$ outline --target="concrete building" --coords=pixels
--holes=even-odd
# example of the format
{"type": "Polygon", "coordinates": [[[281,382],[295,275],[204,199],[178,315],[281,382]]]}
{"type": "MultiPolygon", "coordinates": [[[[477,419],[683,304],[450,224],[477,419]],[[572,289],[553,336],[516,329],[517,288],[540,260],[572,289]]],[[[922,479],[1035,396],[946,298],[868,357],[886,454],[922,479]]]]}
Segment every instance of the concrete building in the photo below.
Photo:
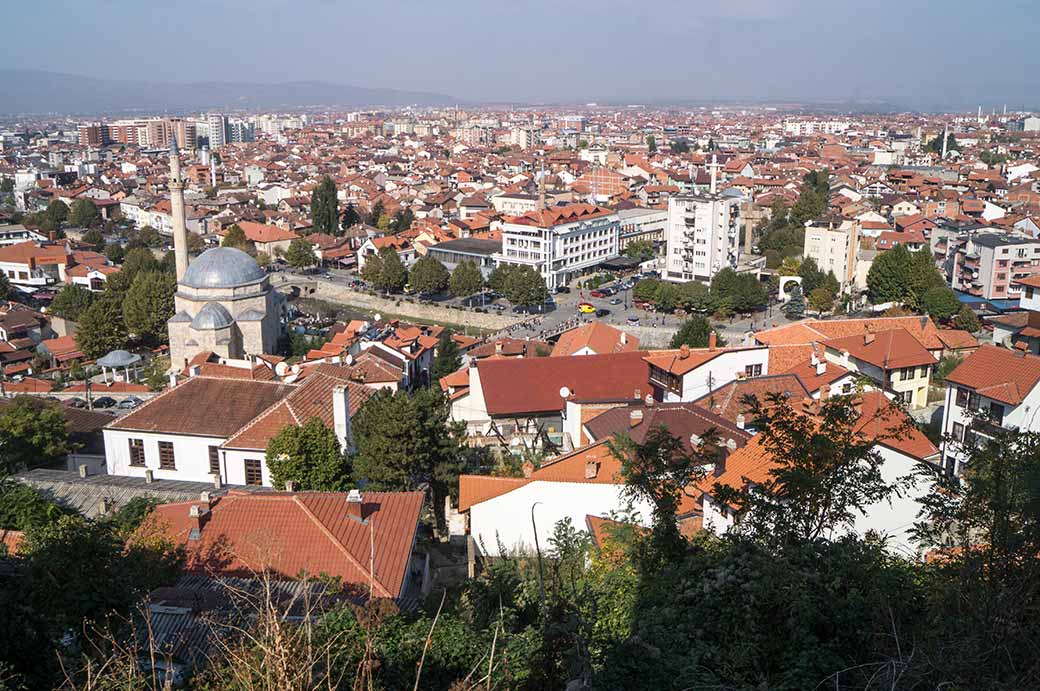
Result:
{"type": "Polygon", "coordinates": [[[618,211],[620,226],[620,250],[622,251],[632,242],[641,240],[651,242],[656,245],[663,244],[668,223],[668,211],[664,209],[635,207],[618,211]]]}
{"type": "Polygon", "coordinates": [[[665,233],[666,250],[665,271],[661,276],[666,280],[680,282],[695,280],[707,282],[720,270],[727,267],[735,268],[739,260],[740,246],[740,198],[710,193],[705,195],[684,195],[670,197],[668,201],[667,222],[665,233]]]}
{"type": "Polygon", "coordinates": [[[494,259],[500,264],[525,265],[533,267],[542,275],[549,290],[552,291],[606,260],[619,255],[620,226],[618,214],[608,209],[588,204],[577,203],[559,207],[548,208],[505,219],[502,226],[502,250],[494,259]]]}
{"type": "Polygon", "coordinates": [[[1001,299],[1016,300],[1020,298],[1022,287],[1017,281],[1040,274],[1040,240],[1024,238],[994,233],[965,233],[955,237],[948,237],[942,247],[946,253],[944,264],[951,285],[954,289],[987,299],[1001,299]]]}
{"type": "Polygon", "coordinates": [[[816,221],[805,228],[803,257],[814,259],[821,271],[825,273],[832,270],[844,291],[857,282],[857,269],[860,223],[854,220],[842,219],[833,221],[816,221]]]}
{"type": "Polygon", "coordinates": [[[217,113],[211,113],[206,115],[205,119],[210,150],[215,150],[225,146],[228,140],[227,134],[228,124],[228,120],[223,114],[217,113]]]}

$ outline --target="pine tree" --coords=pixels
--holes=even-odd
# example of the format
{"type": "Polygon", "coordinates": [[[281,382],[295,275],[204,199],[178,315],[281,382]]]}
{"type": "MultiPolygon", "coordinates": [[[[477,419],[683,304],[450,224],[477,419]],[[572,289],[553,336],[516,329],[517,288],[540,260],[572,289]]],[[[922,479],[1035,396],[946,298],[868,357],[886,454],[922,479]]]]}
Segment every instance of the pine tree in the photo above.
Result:
{"type": "Polygon", "coordinates": [[[312,232],[331,234],[336,234],[339,224],[338,199],[335,184],[330,176],[324,175],[318,186],[312,194],[311,203],[312,232]]]}
{"type": "Polygon", "coordinates": [[[348,202],[343,214],[342,229],[345,231],[361,222],[361,218],[360,215],[352,202],[348,202]]]}
{"type": "Polygon", "coordinates": [[[788,319],[793,320],[801,319],[804,315],[806,306],[804,295],[799,285],[793,286],[790,294],[790,298],[783,308],[783,312],[788,319]]]}
{"type": "Polygon", "coordinates": [[[431,370],[432,383],[436,383],[441,378],[458,370],[462,365],[459,349],[452,336],[451,332],[445,329],[440,336],[431,370]]]}

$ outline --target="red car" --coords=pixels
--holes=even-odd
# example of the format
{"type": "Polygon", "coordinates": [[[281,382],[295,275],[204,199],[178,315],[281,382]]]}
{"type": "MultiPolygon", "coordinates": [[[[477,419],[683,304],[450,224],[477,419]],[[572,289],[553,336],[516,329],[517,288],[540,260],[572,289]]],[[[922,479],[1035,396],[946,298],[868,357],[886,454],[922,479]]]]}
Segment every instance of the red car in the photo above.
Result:
{"type": "Polygon", "coordinates": [[[603,298],[607,296],[607,294],[597,289],[590,292],[590,296],[596,298],[603,298]]]}

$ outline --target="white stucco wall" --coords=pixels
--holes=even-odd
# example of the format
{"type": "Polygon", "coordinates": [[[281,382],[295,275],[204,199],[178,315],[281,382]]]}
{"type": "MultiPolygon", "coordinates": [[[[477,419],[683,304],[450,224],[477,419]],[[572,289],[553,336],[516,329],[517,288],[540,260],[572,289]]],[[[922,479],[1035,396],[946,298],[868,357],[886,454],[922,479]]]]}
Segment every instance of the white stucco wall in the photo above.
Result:
{"type": "MultiPolygon", "coordinates": [[[[623,485],[609,484],[534,481],[505,494],[470,507],[470,532],[482,553],[491,556],[500,556],[499,543],[508,551],[515,550],[534,553],[535,545],[531,516],[532,506],[537,503],[534,512],[539,544],[543,553],[549,549],[548,541],[558,521],[568,517],[577,529],[586,530],[586,515],[609,516],[612,511],[621,512],[627,508],[627,500],[621,497],[623,485]]],[[[639,513],[641,525],[649,525],[651,518],[651,507],[645,501],[632,507],[639,513]]]]}
{"type": "Polygon", "coordinates": [[[738,374],[743,375],[747,366],[757,364],[761,365],[761,375],[768,375],[768,347],[728,351],[683,376],[683,392],[680,397],[670,391],[664,390],[664,402],[687,402],[699,399],[712,391],[736,379],[738,374]]]}
{"type": "Polygon", "coordinates": [[[209,446],[221,446],[226,438],[214,437],[191,436],[105,429],[103,433],[105,444],[107,473],[113,475],[144,477],[145,470],[152,469],[154,479],[165,479],[204,482],[212,482],[209,467],[209,446]],[[173,443],[176,470],[163,470],[159,468],[158,441],[169,441],[173,443]],[[129,447],[128,440],[132,438],[144,440],[145,467],[130,466],[129,447]]]}

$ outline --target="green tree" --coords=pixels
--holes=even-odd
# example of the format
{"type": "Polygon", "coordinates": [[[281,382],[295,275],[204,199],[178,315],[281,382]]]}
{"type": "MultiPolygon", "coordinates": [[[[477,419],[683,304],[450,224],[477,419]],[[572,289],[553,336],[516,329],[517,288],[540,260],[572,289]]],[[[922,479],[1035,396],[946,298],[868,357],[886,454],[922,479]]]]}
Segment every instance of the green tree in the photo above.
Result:
{"type": "Polygon", "coordinates": [[[388,293],[397,292],[403,289],[407,283],[408,277],[408,272],[396,251],[390,247],[383,247],[377,254],[367,257],[361,276],[378,288],[388,293]]]}
{"type": "Polygon", "coordinates": [[[287,425],[269,441],[266,451],[266,462],[271,474],[271,481],[275,488],[284,489],[286,481],[293,481],[297,490],[330,491],[342,491],[352,486],[350,464],[334,432],[324,425],[320,418],[314,416],[302,425],[287,425]]]}
{"type": "Polygon", "coordinates": [[[412,289],[421,294],[440,294],[447,289],[451,276],[443,264],[434,257],[425,254],[414,263],[409,272],[409,283],[412,289]]]}
{"type": "MultiPolygon", "coordinates": [[[[711,493],[724,505],[736,507],[741,516],[740,529],[769,544],[810,542],[849,530],[870,506],[885,499],[895,490],[881,475],[882,458],[875,447],[879,441],[899,436],[898,431],[868,436],[859,430],[856,396],[836,396],[823,401],[816,416],[804,415],[785,394],[769,394],[764,401],[750,395],[743,402],[759,433],[757,441],[771,460],[769,479],[752,488],[715,485],[711,493]]],[[[882,429],[899,430],[898,409],[891,407],[877,413],[882,429]]]]}
{"type": "MultiPolygon", "coordinates": [[[[926,150],[932,153],[941,154],[943,147],[943,135],[939,134],[928,142],[926,150]]],[[[960,146],[953,133],[947,133],[947,148],[948,152],[956,151],[960,151],[960,146]]]]}
{"type": "Polygon", "coordinates": [[[499,293],[504,293],[512,275],[519,266],[508,264],[500,264],[493,269],[489,275],[487,281],[487,285],[493,290],[499,293]]]}
{"type": "Polygon", "coordinates": [[[841,287],[839,282],[833,271],[829,270],[823,280],[822,285],[832,296],[837,297],[841,292],[841,287]]]}
{"type": "Polygon", "coordinates": [[[505,286],[504,295],[512,304],[527,307],[543,304],[549,296],[544,280],[539,272],[532,267],[527,265],[515,268],[509,275],[505,286]]]}
{"type": "Polygon", "coordinates": [[[50,306],[50,312],[60,317],[74,321],[78,321],[79,317],[92,305],[95,294],[78,284],[67,284],[56,294],[50,306]]]}
{"type": "Polygon", "coordinates": [[[69,206],[59,199],[53,199],[48,205],[45,212],[46,217],[50,219],[58,227],[67,220],[69,215],[69,206]]]}
{"type": "Polygon", "coordinates": [[[295,238],[291,242],[285,256],[286,261],[292,266],[296,268],[306,268],[311,267],[317,264],[318,260],[309,241],[304,238],[295,238]]]}
{"type": "Polygon", "coordinates": [[[13,178],[9,177],[5,177],[2,179],[0,179],[0,193],[5,194],[12,194],[15,188],[13,178]]]}
{"type": "Polygon", "coordinates": [[[92,228],[82,235],[82,242],[88,245],[93,250],[99,252],[103,250],[105,246],[105,240],[104,236],[100,230],[96,228],[92,228]]]}
{"type": "Polygon", "coordinates": [[[361,217],[353,203],[354,202],[348,202],[343,214],[342,223],[342,228],[344,231],[358,224],[362,221],[361,217]]]}
{"type": "Polygon", "coordinates": [[[0,407],[0,477],[8,475],[23,468],[28,468],[53,466],[62,461],[69,450],[68,441],[67,422],[59,406],[51,401],[29,396],[18,396],[0,407]]]}
{"type": "Polygon", "coordinates": [[[648,153],[653,154],[657,153],[657,149],[656,138],[652,135],[647,135],[646,142],[648,153]]]}
{"type": "Polygon", "coordinates": [[[482,289],[484,282],[483,276],[475,263],[470,260],[463,260],[457,264],[450,277],[449,286],[451,294],[456,297],[466,297],[474,294],[478,292],[482,289]]]}
{"type": "Polygon", "coordinates": [[[228,229],[221,243],[221,247],[229,247],[236,248],[251,254],[255,254],[255,246],[253,242],[249,240],[244,231],[238,224],[232,224],[228,229]]]}
{"type": "Polygon", "coordinates": [[[944,286],[937,286],[924,293],[921,302],[921,309],[936,321],[947,322],[960,310],[961,304],[953,290],[944,286]]]}
{"type": "Polygon", "coordinates": [[[404,208],[396,213],[391,220],[389,224],[389,228],[390,232],[396,234],[408,230],[414,221],[414,214],[410,209],[404,208]]]}
{"type": "Polygon", "coordinates": [[[134,248],[126,252],[122,265],[119,272],[125,280],[131,283],[136,276],[140,273],[156,272],[160,270],[160,265],[151,250],[143,248],[134,248]]]}
{"type": "Polygon", "coordinates": [[[668,284],[675,285],[675,300],[677,305],[687,310],[705,311],[712,308],[712,299],[710,293],[709,287],[697,281],[690,281],[680,284],[668,284]]]}
{"type": "Polygon", "coordinates": [[[789,300],[784,305],[782,309],[787,318],[793,320],[801,319],[804,316],[806,305],[805,297],[799,285],[795,285],[791,287],[789,300]]]}
{"type": "Polygon", "coordinates": [[[880,304],[888,302],[902,302],[906,299],[908,290],[908,277],[911,267],[913,258],[904,245],[898,244],[893,248],[877,256],[873,262],[867,276],[868,293],[871,301],[875,304],[880,304]]]}
{"type": "Polygon", "coordinates": [[[380,390],[363,404],[353,420],[352,427],[357,450],[354,462],[355,477],[366,482],[366,487],[385,490],[413,490],[426,485],[430,487],[433,505],[439,522],[443,520],[444,498],[457,489],[459,475],[463,467],[464,430],[462,424],[451,422],[449,402],[438,387],[424,387],[413,392],[380,390]]]}
{"type": "Polygon", "coordinates": [[[960,307],[953,320],[953,324],[954,328],[961,329],[972,333],[976,333],[981,330],[981,323],[974,311],[966,304],[960,307]]]}
{"type": "Polygon", "coordinates": [[[311,201],[311,215],[313,232],[335,235],[339,226],[339,215],[337,193],[334,181],[329,175],[324,175],[312,194],[311,201]]]}
{"type": "Polygon", "coordinates": [[[768,294],[766,286],[759,281],[753,274],[739,273],[731,268],[727,267],[715,273],[711,280],[710,294],[716,307],[725,302],[732,310],[744,313],[756,310],[768,304],[768,294]]]}
{"type": "Polygon", "coordinates": [[[2,272],[0,272],[0,300],[5,300],[9,299],[13,292],[8,277],[2,272]]]}
{"type": "Polygon", "coordinates": [[[833,310],[835,296],[826,288],[821,286],[810,292],[808,298],[808,306],[815,311],[821,313],[833,310]]]}
{"type": "Polygon", "coordinates": [[[814,258],[810,257],[806,257],[801,263],[797,275],[802,278],[802,286],[804,293],[810,294],[817,288],[822,286],[826,278],[825,274],[820,270],[814,258]]]}
{"type": "Polygon", "coordinates": [[[431,371],[432,383],[437,383],[441,378],[458,370],[462,364],[459,348],[452,336],[451,332],[446,329],[440,335],[431,371]]]}
{"type": "Polygon", "coordinates": [[[122,245],[117,242],[109,242],[104,249],[104,253],[108,260],[115,264],[121,264],[125,256],[125,251],[122,245]]]}
{"type": "Polygon", "coordinates": [[[658,290],[662,282],[654,278],[644,278],[635,283],[632,290],[633,294],[633,298],[640,301],[653,303],[656,299],[658,290]]]}
{"type": "Polygon", "coordinates": [[[164,238],[156,229],[149,225],[146,225],[139,229],[128,245],[128,250],[131,245],[135,247],[156,248],[163,246],[165,242],[164,238]]]}
{"type": "Polygon", "coordinates": [[[89,228],[93,228],[101,224],[101,215],[94,201],[88,198],[81,198],[76,200],[72,203],[68,219],[69,223],[76,227],[89,228]]]}
{"type": "Polygon", "coordinates": [[[625,256],[644,262],[652,259],[658,254],[652,241],[646,240],[635,240],[627,245],[625,249],[625,256]]]}
{"type": "Polygon", "coordinates": [[[381,219],[384,218],[385,212],[385,207],[382,200],[377,200],[375,204],[372,207],[367,218],[367,224],[378,228],[381,219]]]}
{"type": "Polygon", "coordinates": [[[145,272],[137,274],[123,301],[123,315],[126,328],[135,340],[150,347],[168,343],[168,335],[167,322],[174,316],[175,310],[174,296],[176,292],[176,280],[174,275],[168,272],[145,272]]]}
{"type": "MultiPolygon", "coordinates": [[[[698,315],[693,315],[684,322],[673,337],[670,344],[671,348],[678,348],[683,345],[693,348],[705,348],[709,346],[709,338],[713,330],[710,323],[705,317],[698,315]]],[[[726,341],[716,334],[717,346],[724,346],[726,341]]]]}
{"type": "Polygon", "coordinates": [[[24,531],[34,526],[53,522],[63,515],[73,514],[74,510],[68,509],[53,501],[49,496],[29,485],[13,479],[0,479],[0,530],[15,530],[24,531]]]}
{"type": "Polygon", "coordinates": [[[93,300],[91,306],[80,315],[75,336],[78,347],[89,358],[96,359],[115,349],[125,348],[128,342],[128,334],[123,315],[123,295],[106,291],[93,300]]]}

